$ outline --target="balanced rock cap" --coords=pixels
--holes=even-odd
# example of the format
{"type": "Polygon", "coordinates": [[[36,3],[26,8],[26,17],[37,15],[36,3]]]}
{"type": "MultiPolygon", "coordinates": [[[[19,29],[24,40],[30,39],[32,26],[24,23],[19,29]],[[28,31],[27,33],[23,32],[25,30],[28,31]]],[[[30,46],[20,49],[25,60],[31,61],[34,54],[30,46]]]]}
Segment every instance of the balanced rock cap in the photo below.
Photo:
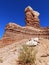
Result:
{"type": "Polygon", "coordinates": [[[25,13],[29,8],[30,12],[31,10],[32,12],[35,16],[39,16],[41,14],[39,12],[32,10],[34,9],[30,6],[29,6],[25,8],[25,13]]]}
{"type": "Polygon", "coordinates": [[[30,6],[29,6],[25,8],[25,12],[28,8],[29,9],[33,11],[32,7],[30,6]]]}

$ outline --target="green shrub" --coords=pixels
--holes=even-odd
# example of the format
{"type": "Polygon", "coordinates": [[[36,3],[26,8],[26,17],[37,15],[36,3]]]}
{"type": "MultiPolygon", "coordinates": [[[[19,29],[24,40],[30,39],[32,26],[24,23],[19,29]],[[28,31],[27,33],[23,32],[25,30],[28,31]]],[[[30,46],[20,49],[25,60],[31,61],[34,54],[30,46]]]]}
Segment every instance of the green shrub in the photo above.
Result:
{"type": "Polygon", "coordinates": [[[19,64],[22,65],[29,65],[27,64],[31,65],[34,64],[35,65],[36,55],[37,52],[34,47],[30,47],[26,45],[23,45],[21,49],[20,48],[19,58],[18,56],[19,62],[19,64]]]}

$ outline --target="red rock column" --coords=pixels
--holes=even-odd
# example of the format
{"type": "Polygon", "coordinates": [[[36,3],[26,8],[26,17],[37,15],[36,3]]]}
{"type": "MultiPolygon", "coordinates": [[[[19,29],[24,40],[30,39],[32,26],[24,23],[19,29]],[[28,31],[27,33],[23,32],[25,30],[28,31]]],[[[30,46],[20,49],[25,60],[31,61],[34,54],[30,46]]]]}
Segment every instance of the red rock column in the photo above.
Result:
{"type": "Polygon", "coordinates": [[[38,20],[39,13],[35,11],[29,6],[25,9],[25,18],[26,24],[27,26],[40,27],[39,18],[38,20]]]}

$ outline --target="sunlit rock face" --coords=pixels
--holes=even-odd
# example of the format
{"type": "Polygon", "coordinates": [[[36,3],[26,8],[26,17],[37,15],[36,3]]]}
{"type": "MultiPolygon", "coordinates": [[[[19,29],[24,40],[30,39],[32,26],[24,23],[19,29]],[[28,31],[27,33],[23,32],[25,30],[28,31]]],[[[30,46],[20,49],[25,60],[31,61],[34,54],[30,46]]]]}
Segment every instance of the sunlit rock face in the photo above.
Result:
{"type": "Polygon", "coordinates": [[[16,41],[17,42],[23,39],[29,39],[33,37],[33,38],[37,37],[38,38],[44,38],[49,39],[49,26],[44,28],[40,26],[40,22],[38,17],[40,14],[40,13],[34,10],[29,6],[25,8],[25,21],[26,25],[23,27],[19,25],[12,22],[7,24],[5,28],[5,30],[4,34],[2,38],[2,41],[0,41],[0,47],[10,44],[16,41]],[[5,44],[2,44],[3,43],[5,44]]]}
{"type": "Polygon", "coordinates": [[[32,38],[27,42],[25,43],[29,46],[36,46],[38,44],[39,40],[39,38],[32,38]]]}
{"type": "Polygon", "coordinates": [[[39,20],[38,15],[39,17],[39,12],[35,11],[29,6],[27,8],[26,6],[25,12],[25,16],[26,24],[27,26],[40,27],[39,20]]]}
{"type": "Polygon", "coordinates": [[[12,22],[7,24],[5,28],[5,31],[1,41],[0,42],[0,47],[10,44],[16,41],[16,42],[21,40],[24,39],[28,39],[33,37],[33,38],[37,37],[38,38],[44,38],[49,39],[49,26],[44,28],[40,26],[39,20],[38,16],[40,15],[39,12],[35,11],[29,6],[25,8],[25,18],[26,22],[25,20],[26,23],[27,24],[23,27],[17,24],[13,23],[12,22]],[[2,44],[3,43],[5,44],[2,44]]]}
{"type": "Polygon", "coordinates": [[[49,65],[49,25],[48,27],[44,27],[44,28],[40,26],[39,21],[39,17],[38,19],[39,13],[40,12],[34,11],[29,5],[26,9],[25,7],[25,18],[26,22],[25,20],[26,24],[24,27],[23,27],[19,25],[14,23],[10,23],[6,25],[4,34],[1,40],[0,41],[0,65],[18,65],[16,61],[17,61],[19,49],[20,48],[22,44],[26,44],[30,46],[31,48],[33,46],[36,50],[37,48],[38,53],[37,51],[36,60],[36,65],[49,65]]]}
{"type": "Polygon", "coordinates": [[[34,47],[37,51],[36,58],[36,62],[35,60],[36,64],[37,65],[48,65],[49,63],[49,40],[48,39],[38,38],[34,37],[36,38],[24,39],[20,41],[16,42],[15,42],[12,44],[6,46],[2,48],[0,48],[0,65],[18,65],[18,62],[19,50],[22,49],[22,45],[25,44],[27,44],[27,46],[29,42],[29,46],[30,48],[34,47]]]}

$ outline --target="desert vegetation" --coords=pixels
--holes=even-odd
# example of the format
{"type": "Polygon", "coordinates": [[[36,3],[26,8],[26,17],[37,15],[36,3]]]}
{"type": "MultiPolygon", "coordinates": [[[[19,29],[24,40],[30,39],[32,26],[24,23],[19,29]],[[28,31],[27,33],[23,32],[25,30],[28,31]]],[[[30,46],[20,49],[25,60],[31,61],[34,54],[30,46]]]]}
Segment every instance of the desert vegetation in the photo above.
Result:
{"type": "Polygon", "coordinates": [[[36,51],[35,47],[30,47],[26,45],[22,45],[22,46],[19,53],[18,61],[18,65],[36,65],[35,60],[36,62],[36,57],[37,49],[36,51]]]}

